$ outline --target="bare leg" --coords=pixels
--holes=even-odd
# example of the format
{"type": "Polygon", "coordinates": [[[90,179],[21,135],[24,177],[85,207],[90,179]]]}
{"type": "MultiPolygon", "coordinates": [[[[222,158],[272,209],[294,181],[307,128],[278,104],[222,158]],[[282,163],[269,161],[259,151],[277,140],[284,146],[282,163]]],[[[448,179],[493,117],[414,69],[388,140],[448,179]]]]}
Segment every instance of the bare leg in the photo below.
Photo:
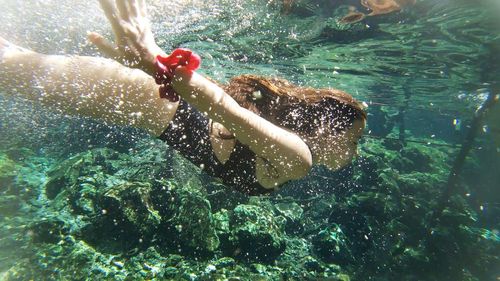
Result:
{"type": "Polygon", "coordinates": [[[28,99],[40,102],[69,115],[86,116],[101,120],[112,124],[133,126],[147,130],[150,134],[159,135],[164,130],[175,113],[178,103],[171,103],[164,99],[160,99],[158,95],[158,88],[153,78],[140,70],[127,68],[115,61],[103,58],[79,56],[56,56],[40,54],[17,46],[0,37],[0,88],[9,94],[21,96],[28,99]]]}

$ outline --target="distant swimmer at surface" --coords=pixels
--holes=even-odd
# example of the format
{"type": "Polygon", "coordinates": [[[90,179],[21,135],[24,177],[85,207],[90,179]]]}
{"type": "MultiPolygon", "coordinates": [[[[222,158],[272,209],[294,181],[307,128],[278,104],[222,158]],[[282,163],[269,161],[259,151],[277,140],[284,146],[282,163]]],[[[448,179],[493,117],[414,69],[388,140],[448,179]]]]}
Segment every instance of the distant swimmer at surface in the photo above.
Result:
{"type": "Polygon", "coordinates": [[[145,0],[100,0],[100,4],[111,24],[115,37],[115,44],[96,33],[89,33],[88,38],[104,54],[112,59],[83,56],[65,56],[45,55],[19,47],[0,37],[0,87],[7,92],[34,100],[69,115],[91,117],[108,123],[142,128],[163,140],[193,163],[199,166],[207,173],[222,180],[226,185],[251,195],[270,193],[286,182],[302,178],[308,174],[313,164],[324,165],[332,170],[337,170],[351,163],[366,124],[366,115],[362,105],[347,93],[334,89],[316,89],[297,86],[283,79],[250,75],[235,76],[227,85],[219,84],[197,73],[201,58],[188,49],[177,49],[167,56],[155,42],[146,13],[145,0]]]}

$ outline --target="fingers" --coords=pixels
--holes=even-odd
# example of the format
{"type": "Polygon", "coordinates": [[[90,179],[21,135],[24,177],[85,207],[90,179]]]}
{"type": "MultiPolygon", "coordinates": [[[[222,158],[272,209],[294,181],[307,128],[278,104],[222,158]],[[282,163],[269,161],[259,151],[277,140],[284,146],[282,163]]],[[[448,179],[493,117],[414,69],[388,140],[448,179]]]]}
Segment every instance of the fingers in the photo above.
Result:
{"type": "Polygon", "coordinates": [[[115,58],[119,57],[119,53],[116,47],[110,42],[101,35],[97,33],[93,32],[89,32],[87,36],[90,42],[94,44],[99,50],[102,53],[107,56],[111,58],[115,58]]]}
{"type": "Polygon", "coordinates": [[[117,14],[117,10],[112,0],[99,0],[99,1],[104,12],[112,27],[113,32],[118,43],[120,38],[122,38],[123,32],[123,30],[120,23],[120,20],[117,14]]]}
{"type": "Polygon", "coordinates": [[[128,3],[129,14],[133,17],[137,17],[140,16],[139,8],[139,4],[137,0],[129,0],[128,3]]]}
{"type": "Polygon", "coordinates": [[[142,13],[141,8],[141,4],[144,8],[144,12],[145,10],[145,1],[141,1],[144,3],[140,3],[140,1],[136,0],[116,0],[116,4],[121,18],[128,21],[132,18],[143,17],[146,15],[142,13]]]}
{"type": "Polygon", "coordinates": [[[99,2],[105,14],[108,19],[112,24],[117,23],[118,19],[118,16],[117,16],[115,7],[112,1],[108,0],[99,0],[99,2]]]}
{"type": "Polygon", "coordinates": [[[118,9],[121,19],[126,20],[128,21],[130,17],[128,8],[127,7],[128,1],[126,0],[116,0],[116,5],[118,9]]]}
{"type": "Polygon", "coordinates": [[[143,17],[147,17],[147,9],[146,5],[145,0],[138,0],[138,5],[139,15],[143,17]]]}

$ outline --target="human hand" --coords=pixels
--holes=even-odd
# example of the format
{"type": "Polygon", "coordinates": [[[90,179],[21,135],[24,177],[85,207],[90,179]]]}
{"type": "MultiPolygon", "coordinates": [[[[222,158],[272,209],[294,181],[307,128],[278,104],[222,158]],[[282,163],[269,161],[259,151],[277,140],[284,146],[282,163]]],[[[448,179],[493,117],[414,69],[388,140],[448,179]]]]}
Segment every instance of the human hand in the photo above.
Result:
{"type": "Polygon", "coordinates": [[[89,40],[104,54],[114,59],[127,66],[138,68],[153,76],[155,72],[155,60],[157,55],[165,55],[161,48],[156,44],[147,15],[145,0],[99,0],[102,8],[112,27],[115,37],[115,44],[112,43],[99,34],[91,31],[88,35],[89,40]]]}

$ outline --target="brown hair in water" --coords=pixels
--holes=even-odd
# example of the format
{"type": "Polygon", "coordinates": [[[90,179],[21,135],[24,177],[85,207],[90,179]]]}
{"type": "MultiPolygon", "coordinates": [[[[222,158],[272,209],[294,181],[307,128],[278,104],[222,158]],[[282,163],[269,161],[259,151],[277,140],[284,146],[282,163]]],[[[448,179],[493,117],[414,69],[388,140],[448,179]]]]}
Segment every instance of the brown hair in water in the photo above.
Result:
{"type": "Polygon", "coordinates": [[[361,104],[350,95],[337,89],[317,89],[306,87],[300,87],[282,79],[276,78],[269,78],[253,75],[243,75],[232,78],[229,84],[225,86],[225,91],[235,99],[240,105],[265,118],[274,124],[300,134],[312,135],[323,125],[331,129],[331,133],[339,133],[352,126],[353,122],[359,119],[366,120],[366,115],[361,104]]]}

